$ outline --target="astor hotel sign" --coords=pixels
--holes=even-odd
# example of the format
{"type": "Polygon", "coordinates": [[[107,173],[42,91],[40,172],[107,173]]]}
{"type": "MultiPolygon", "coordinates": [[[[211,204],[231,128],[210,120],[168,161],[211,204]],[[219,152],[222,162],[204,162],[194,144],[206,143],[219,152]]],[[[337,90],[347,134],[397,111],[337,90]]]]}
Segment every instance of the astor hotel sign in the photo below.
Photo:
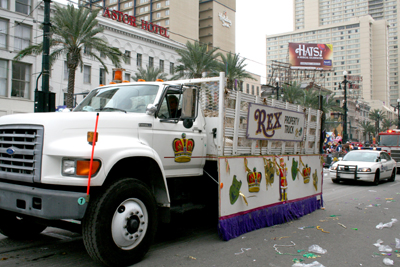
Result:
{"type": "MultiPolygon", "coordinates": [[[[103,17],[105,17],[130,25],[134,27],[138,27],[136,23],[136,17],[127,14],[120,11],[112,10],[107,9],[109,8],[105,8],[103,13],[103,17]]],[[[147,31],[155,33],[165,37],[169,38],[169,35],[167,35],[167,29],[156,24],[143,20],[141,20],[141,29],[147,30],[147,31]]]]}

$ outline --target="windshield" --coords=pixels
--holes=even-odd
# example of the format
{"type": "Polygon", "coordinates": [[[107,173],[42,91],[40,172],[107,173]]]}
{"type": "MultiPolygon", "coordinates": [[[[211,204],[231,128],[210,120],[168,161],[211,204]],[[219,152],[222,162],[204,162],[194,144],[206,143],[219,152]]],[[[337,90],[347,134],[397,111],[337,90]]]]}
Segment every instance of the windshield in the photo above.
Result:
{"type": "Polygon", "coordinates": [[[378,144],[381,146],[398,146],[398,136],[400,135],[380,135],[379,138],[378,144]]]}
{"type": "Polygon", "coordinates": [[[89,94],[73,111],[75,112],[79,112],[83,111],[90,112],[104,111],[109,112],[117,111],[121,112],[145,113],[148,104],[153,104],[159,88],[157,85],[122,85],[117,87],[93,89],[89,94]]]}
{"type": "Polygon", "coordinates": [[[377,156],[378,158],[378,153],[373,152],[355,151],[351,151],[344,156],[343,161],[353,161],[372,162],[376,162],[377,156]]]}

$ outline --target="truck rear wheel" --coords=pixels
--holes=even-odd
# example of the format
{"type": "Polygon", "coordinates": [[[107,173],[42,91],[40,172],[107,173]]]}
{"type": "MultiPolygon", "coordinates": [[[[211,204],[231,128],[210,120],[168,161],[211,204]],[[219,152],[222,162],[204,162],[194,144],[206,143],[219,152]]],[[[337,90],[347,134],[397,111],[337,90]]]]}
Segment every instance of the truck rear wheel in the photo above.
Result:
{"type": "Polygon", "coordinates": [[[38,235],[44,230],[48,226],[40,224],[36,222],[31,218],[22,216],[5,210],[0,210],[0,233],[13,239],[29,239],[38,235]]]}
{"type": "Polygon", "coordinates": [[[141,260],[147,252],[154,238],[157,226],[157,221],[156,202],[149,188],[139,180],[130,178],[125,178],[112,185],[102,194],[90,201],[82,226],[83,238],[84,244],[89,254],[93,259],[110,266],[124,266],[133,264],[141,260]]]}

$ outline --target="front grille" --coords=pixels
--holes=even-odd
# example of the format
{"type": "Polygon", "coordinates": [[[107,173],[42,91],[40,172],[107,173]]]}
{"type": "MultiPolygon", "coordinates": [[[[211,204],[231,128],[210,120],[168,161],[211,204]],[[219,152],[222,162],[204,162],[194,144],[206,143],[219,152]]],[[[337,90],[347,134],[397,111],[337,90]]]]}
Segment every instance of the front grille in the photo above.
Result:
{"type": "Polygon", "coordinates": [[[34,125],[9,125],[5,126],[0,126],[0,178],[17,181],[30,182],[40,182],[42,149],[43,141],[43,127],[34,125]]]}
{"type": "Polygon", "coordinates": [[[399,162],[400,160],[400,150],[395,150],[393,149],[389,152],[391,152],[391,157],[397,162],[399,162]]]}

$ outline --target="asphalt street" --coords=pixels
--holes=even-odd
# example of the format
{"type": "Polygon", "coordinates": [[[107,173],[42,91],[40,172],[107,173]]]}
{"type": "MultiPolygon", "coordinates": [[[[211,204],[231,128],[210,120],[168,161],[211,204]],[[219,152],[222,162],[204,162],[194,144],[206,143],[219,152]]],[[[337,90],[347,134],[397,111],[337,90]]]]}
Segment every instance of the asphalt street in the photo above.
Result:
{"type": "MultiPolygon", "coordinates": [[[[383,263],[384,258],[388,258],[394,262],[394,266],[400,266],[400,253],[395,252],[396,238],[400,238],[400,222],[393,223],[391,227],[380,229],[375,228],[380,223],[389,223],[393,218],[400,220],[399,204],[400,200],[400,175],[394,183],[384,181],[378,186],[362,183],[333,184],[328,177],[324,177],[323,192],[324,208],[291,222],[250,232],[226,242],[220,240],[216,231],[217,220],[208,212],[196,212],[174,216],[174,224],[164,226],[159,229],[155,243],[144,259],[134,267],[155,266],[254,266],[289,267],[293,265],[295,259],[302,260],[301,263],[308,264],[317,261],[326,267],[349,266],[366,266],[371,267],[388,266],[383,263]],[[308,248],[313,245],[317,245],[326,250],[326,254],[317,254],[318,258],[307,258],[308,248]],[[392,249],[391,255],[382,255],[374,244],[379,239],[383,240],[382,245],[389,245],[392,249]]],[[[102,266],[93,262],[86,253],[80,234],[54,228],[47,228],[38,240],[14,241],[0,235],[0,266],[32,266],[36,267],[59,266],[102,266]]]]}

